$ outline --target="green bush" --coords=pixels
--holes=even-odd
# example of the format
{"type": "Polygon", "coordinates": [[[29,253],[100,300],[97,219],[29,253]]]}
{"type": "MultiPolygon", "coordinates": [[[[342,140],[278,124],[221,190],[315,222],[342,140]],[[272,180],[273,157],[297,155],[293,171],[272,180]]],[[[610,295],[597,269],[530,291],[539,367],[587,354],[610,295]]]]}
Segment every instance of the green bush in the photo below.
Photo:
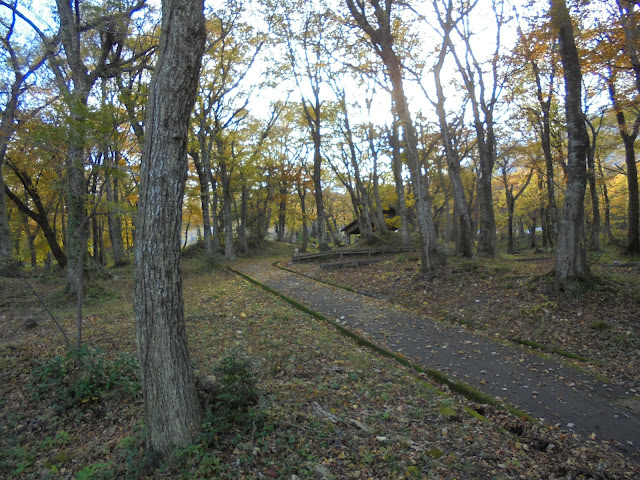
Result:
{"type": "Polygon", "coordinates": [[[244,352],[238,348],[234,348],[223,358],[215,368],[215,373],[217,380],[217,385],[215,399],[216,403],[230,410],[245,410],[252,406],[257,404],[260,397],[260,391],[258,385],[257,369],[254,361],[244,352]]]}
{"type": "Polygon", "coordinates": [[[100,401],[114,392],[131,396],[137,395],[140,389],[140,384],[138,378],[138,366],[136,358],[128,354],[121,353],[113,360],[107,359],[102,351],[84,346],[78,349],[71,349],[63,355],[58,355],[35,368],[32,372],[30,384],[34,399],[39,400],[48,397],[53,396],[56,405],[62,408],[68,408],[82,404],[100,401]]]}
{"type": "Polygon", "coordinates": [[[240,348],[234,348],[225,356],[219,362],[214,369],[215,380],[214,384],[202,392],[206,397],[208,405],[205,412],[204,431],[206,437],[220,440],[234,430],[247,430],[253,428],[260,422],[263,415],[259,409],[253,408],[259,403],[262,393],[259,387],[256,362],[240,348]]]}

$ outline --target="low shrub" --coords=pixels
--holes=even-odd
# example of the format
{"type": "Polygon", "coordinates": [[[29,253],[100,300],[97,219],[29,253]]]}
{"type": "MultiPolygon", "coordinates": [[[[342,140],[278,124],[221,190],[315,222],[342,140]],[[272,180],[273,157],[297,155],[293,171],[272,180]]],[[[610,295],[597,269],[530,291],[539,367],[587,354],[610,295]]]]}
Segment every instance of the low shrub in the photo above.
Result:
{"type": "Polygon", "coordinates": [[[30,387],[35,400],[41,400],[50,396],[59,409],[66,409],[83,404],[98,402],[115,393],[135,396],[140,392],[139,373],[137,360],[133,355],[120,353],[114,360],[107,359],[101,350],[85,346],[78,348],[70,349],[63,355],[58,355],[36,367],[31,374],[30,387]]]}

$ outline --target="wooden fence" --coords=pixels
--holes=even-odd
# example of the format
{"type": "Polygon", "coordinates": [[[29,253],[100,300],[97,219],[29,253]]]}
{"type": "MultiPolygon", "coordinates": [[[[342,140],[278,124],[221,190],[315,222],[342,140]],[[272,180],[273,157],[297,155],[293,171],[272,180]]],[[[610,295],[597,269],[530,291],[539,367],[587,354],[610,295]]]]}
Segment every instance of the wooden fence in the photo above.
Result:
{"type": "Polygon", "coordinates": [[[321,252],[298,254],[294,254],[292,257],[292,262],[301,262],[321,259],[336,258],[342,259],[345,257],[354,256],[358,256],[370,258],[375,255],[408,252],[416,251],[411,247],[389,247],[391,248],[371,249],[338,249],[321,252]]]}

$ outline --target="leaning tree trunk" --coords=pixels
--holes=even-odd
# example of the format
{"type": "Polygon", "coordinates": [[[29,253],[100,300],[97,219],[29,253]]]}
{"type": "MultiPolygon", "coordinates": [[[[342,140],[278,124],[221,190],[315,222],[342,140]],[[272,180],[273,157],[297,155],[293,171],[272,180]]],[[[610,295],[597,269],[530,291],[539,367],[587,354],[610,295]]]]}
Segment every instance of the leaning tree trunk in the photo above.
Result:
{"type": "Polygon", "coordinates": [[[576,291],[579,281],[589,278],[589,269],[586,259],[586,250],[584,228],[584,197],[586,189],[586,159],[588,140],[584,116],[581,105],[581,93],[582,79],[578,53],[575,42],[571,20],[565,0],[551,0],[551,18],[559,33],[561,56],[564,69],[565,91],[565,107],[567,123],[568,145],[567,170],[568,175],[565,199],[559,225],[555,264],[555,287],[560,291],[576,291]]]}
{"type": "Polygon", "coordinates": [[[174,445],[184,446],[193,442],[201,428],[201,414],[194,376],[188,351],[180,268],[180,237],[183,201],[187,171],[187,133],[190,116],[195,100],[206,33],[202,0],[162,0],[162,25],[158,59],[151,82],[146,122],[145,142],[142,159],[136,235],[135,303],[136,329],[144,403],[148,450],[165,453],[174,445]]]}

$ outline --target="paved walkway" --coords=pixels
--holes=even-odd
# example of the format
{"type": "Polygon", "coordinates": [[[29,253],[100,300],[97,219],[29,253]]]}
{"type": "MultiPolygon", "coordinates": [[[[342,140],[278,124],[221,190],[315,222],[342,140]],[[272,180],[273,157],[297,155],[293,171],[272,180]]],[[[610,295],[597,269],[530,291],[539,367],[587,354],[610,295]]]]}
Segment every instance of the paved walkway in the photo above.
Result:
{"type": "Polygon", "coordinates": [[[336,288],[272,266],[268,261],[249,261],[233,266],[240,272],[358,333],[388,349],[418,360],[423,366],[435,369],[519,408],[549,424],[587,436],[594,434],[601,440],[614,441],[630,457],[640,460],[640,404],[637,397],[621,389],[610,387],[581,371],[529,353],[526,349],[495,342],[486,337],[472,334],[462,328],[440,323],[418,316],[386,302],[336,288]]]}

